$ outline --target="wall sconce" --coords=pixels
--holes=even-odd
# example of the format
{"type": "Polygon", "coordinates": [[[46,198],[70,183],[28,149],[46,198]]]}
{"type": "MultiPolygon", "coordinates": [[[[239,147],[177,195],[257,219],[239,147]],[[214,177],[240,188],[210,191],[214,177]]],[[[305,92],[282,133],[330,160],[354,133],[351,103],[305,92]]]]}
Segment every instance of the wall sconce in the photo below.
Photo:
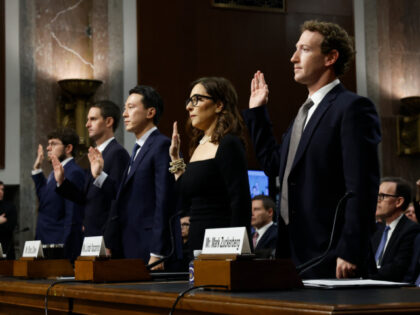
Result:
{"type": "Polygon", "coordinates": [[[400,99],[402,104],[399,110],[399,114],[397,118],[397,137],[398,155],[413,155],[420,154],[420,96],[414,96],[412,97],[407,97],[400,99]]]}
{"type": "Polygon", "coordinates": [[[59,85],[64,92],[56,108],[57,118],[57,125],[61,127],[69,127],[75,129],[80,138],[80,146],[79,157],[83,153],[85,153],[90,145],[88,133],[85,127],[86,121],[87,110],[90,100],[103,81],[87,79],[66,79],[58,81],[59,85]]]}

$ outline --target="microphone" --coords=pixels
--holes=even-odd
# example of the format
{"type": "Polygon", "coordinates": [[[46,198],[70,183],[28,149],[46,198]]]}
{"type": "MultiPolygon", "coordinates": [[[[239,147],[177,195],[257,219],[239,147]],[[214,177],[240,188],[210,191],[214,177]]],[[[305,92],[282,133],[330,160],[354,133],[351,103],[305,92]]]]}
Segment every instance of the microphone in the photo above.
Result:
{"type": "Polygon", "coordinates": [[[307,271],[320,264],[327,256],[330,250],[333,243],[336,232],[336,226],[338,218],[344,208],[343,204],[344,205],[347,200],[355,196],[355,193],[352,191],[348,191],[339,201],[336,208],[333,223],[329,244],[323,254],[322,254],[317,257],[313,258],[306,262],[296,267],[298,274],[301,275],[307,271]]]}
{"type": "Polygon", "coordinates": [[[171,249],[169,254],[150,264],[146,265],[146,268],[150,270],[150,269],[159,264],[166,261],[174,254],[175,248],[175,238],[172,227],[173,222],[175,218],[179,216],[182,212],[183,211],[178,211],[178,212],[171,216],[169,220],[169,228],[171,245],[171,249]]]}

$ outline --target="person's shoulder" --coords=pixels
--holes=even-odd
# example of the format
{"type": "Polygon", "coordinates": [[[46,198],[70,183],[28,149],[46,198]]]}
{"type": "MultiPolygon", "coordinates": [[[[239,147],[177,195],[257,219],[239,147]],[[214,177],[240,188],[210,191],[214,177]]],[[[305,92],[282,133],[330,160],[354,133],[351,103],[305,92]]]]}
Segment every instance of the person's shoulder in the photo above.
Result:
{"type": "Polygon", "coordinates": [[[228,133],[222,138],[219,145],[222,146],[243,146],[241,139],[236,135],[228,133]]]}
{"type": "Polygon", "coordinates": [[[330,92],[335,92],[337,96],[337,100],[343,103],[351,105],[352,104],[361,104],[365,103],[366,104],[373,105],[373,102],[368,98],[360,95],[354,92],[347,89],[341,84],[339,84],[330,92]]]}

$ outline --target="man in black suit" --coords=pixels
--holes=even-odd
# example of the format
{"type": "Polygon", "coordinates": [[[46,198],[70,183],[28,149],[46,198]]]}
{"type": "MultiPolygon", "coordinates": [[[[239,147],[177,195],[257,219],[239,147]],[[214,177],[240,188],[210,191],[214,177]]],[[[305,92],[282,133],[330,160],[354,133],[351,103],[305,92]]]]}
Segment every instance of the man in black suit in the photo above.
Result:
{"type": "Polygon", "coordinates": [[[335,211],[340,199],[351,191],[355,195],[344,204],[343,215],[337,221],[336,237],[326,258],[321,264],[305,272],[302,276],[306,278],[345,278],[366,275],[369,263],[365,260],[370,251],[369,241],[374,228],[374,219],[379,181],[379,166],[377,148],[381,138],[378,117],[374,104],[366,98],[357,95],[345,89],[338,79],[350,65],[354,52],[351,39],[341,27],[333,23],[314,21],[307,21],[302,26],[302,32],[291,60],[294,66],[294,77],[295,81],[306,86],[309,95],[297,114],[296,118],[284,135],[281,144],[277,144],[272,129],[266,105],[268,101],[268,86],[261,71],[255,74],[251,84],[250,109],[244,112],[244,117],[248,126],[258,160],[267,175],[280,178],[281,188],[280,212],[286,224],[290,240],[288,244],[283,244],[284,238],[278,236],[278,247],[275,255],[282,255],[285,247],[290,246],[291,258],[297,266],[323,254],[328,247],[335,216],[335,211]]]}
{"type": "Polygon", "coordinates": [[[129,156],[126,150],[118,143],[114,137],[114,133],[119,123],[121,115],[119,107],[111,101],[104,100],[94,103],[88,111],[86,127],[89,133],[89,137],[96,143],[96,148],[102,153],[104,161],[104,171],[112,179],[114,188],[114,194],[106,193],[102,190],[93,184],[94,179],[89,171],[83,188],[76,185],[67,178],[63,168],[57,160],[53,161],[54,173],[58,186],[55,191],[62,196],[77,203],[85,206],[85,210],[83,224],[84,236],[99,236],[104,234],[105,226],[108,220],[112,200],[115,196],[125,169],[129,160],[129,156]]]}
{"type": "Polygon", "coordinates": [[[7,259],[15,259],[14,244],[14,240],[13,235],[17,222],[17,214],[15,206],[11,203],[4,201],[4,183],[0,180],[0,242],[2,246],[3,254],[7,254],[7,259]]]}
{"type": "Polygon", "coordinates": [[[275,212],[275,204],[271,198],[267,196],[263,195],[258,195],[252,198],[252,210],[251,225],[255,230],[252,236],[254,251],[257,254],[264,256],[264,257],[272,255],[276,248],[277,236],[278,233],[277,226],[273,221],[273,217],[275,212]]]}
{"type": "Polygon", "coordinates": [[[406,274],[412,258],[413,252],[413,245],[415,237],[420,233],[420,225],[409,220],[404,214],[411,200],[411,188],[409,183],[401,178],[395,177],[388,177],[382,179],[379,190],[376,216],[381,218],[385,224],[379,225],[377,230],[373,236],[371,242],[378,271],[371,276],[375,279],[393,281],[402,281],[406,274]]]}

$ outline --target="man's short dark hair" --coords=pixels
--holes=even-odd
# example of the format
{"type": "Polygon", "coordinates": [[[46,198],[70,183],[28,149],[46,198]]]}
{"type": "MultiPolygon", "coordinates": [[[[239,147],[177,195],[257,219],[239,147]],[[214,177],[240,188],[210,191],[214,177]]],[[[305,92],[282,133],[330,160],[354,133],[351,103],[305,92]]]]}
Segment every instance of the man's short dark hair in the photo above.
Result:
{"type": "Polygon", "coordinates": [[[274,201],[268,196],[264,195],[257,195],[252,198],[252,201],[257,200],[261,200],[264,208],[267,212],[270,208],[273,209],[273,221],[275,220],[276,210],[276,205],[274,201]]]}
{"type": "Polygon", "coordinates": [[[99,100],[101,101],[97,101],[90,106],[90,108],[95,107],[95,108],[99,108],[101,113],[101,115],[105,120],[108,116],[109,117],[113,118],[113,131],[115,131],[118,127],[121,116],[121,109],[114,102],[107,100],[99,100]]]}
{"type": "Polygon", "coordinates": [[[408,207],[411,201],[412,195],[412,191],[410,183],[404,179],[400,177],[385,177],[381,179],[381,184],[385,182],[391,182],[396,183],[396,188],[395,195],[399,196],[404,198],[404,201],[402,205],[402,211],[405,211],[408,207]]]}
{"type": "Polygon", "coordinates": [[[154,107],[156,111],[156,113],[154,117],[153,118],[153,124],[158,125],[160,119],[163,113],[164,109],[164,105],[163,101],[161,97],[155,89],[149,86],[143,85],[139,85],[129,90],[129,95],[133,94],[134,93],[139,94],[143,96],[143,101],[142,101],[145,107],[145,108],[149,108],[154,107]]]}
{"type": "Polygon", "coordinates": [[[0,179],[0,186],[4,186],[4,184],[0,179]]]}
{"type": "Polygon", "coordinates": [[[59,128],[47,134],[48,140],[53,139],[58,139],[62,142],[64,146],[71,144],[73,148],[70,155],[74,156],[76,155],[79,143],[79,137],[73,128],[59,128]]]}
{"type": "Polygon", "coordinates": [[[302,33],[306,30],[313,32],[317,32],[321,34],[324,38],[321,44],[321,50],[324,55],[328,54],[333,50],[337,50],[339,54],[338,58],[334,65],[334,70],[336,75],[339,76],[345,73],[349,69],[350,64],[354,57],[353,41],[345,30],[337,24],[329,22],[323,22],[315,20],[310,20],[305,22],[301,27],[301,31],[302,33]]]}

